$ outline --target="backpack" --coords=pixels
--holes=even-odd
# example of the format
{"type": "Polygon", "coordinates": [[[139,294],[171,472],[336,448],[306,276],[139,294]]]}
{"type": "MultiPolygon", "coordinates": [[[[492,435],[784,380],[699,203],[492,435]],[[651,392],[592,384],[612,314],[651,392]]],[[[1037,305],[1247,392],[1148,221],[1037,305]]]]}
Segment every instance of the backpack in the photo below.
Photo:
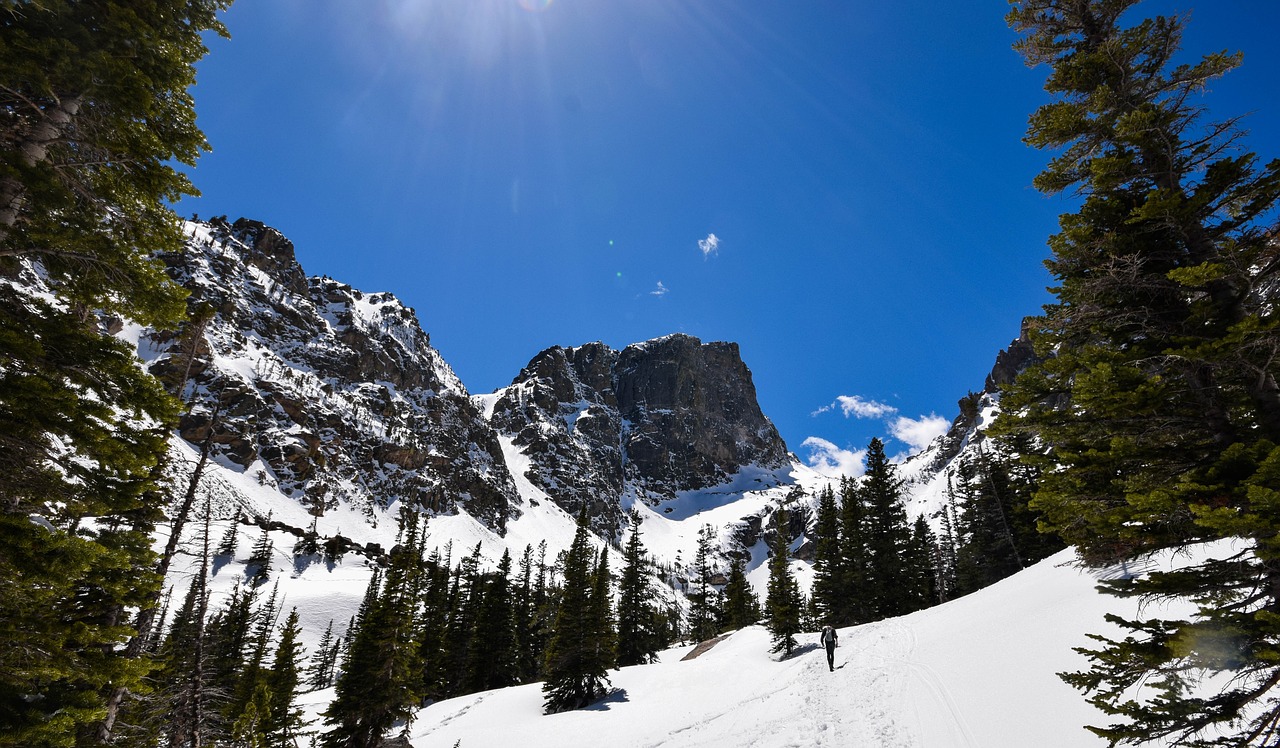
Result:
{"type": "Polygon", "coordinates": [[[838,636],[835,630],[832,626],[824,626],[821,632],[821,637],[820,641],[824,644],[837,642],[838,636]]]}

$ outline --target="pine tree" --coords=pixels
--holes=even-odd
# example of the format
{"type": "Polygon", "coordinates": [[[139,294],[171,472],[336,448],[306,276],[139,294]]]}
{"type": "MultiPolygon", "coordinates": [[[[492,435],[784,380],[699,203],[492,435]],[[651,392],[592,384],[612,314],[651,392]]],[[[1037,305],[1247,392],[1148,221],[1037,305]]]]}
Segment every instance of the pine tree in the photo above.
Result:
{"type": "Polygon", "coordinates": [[[829,484],[818,493],[818,509],[815,527],[815,540],[813,568],[812,596],[817,619],[824,625],[835,625],[849,605],[846,596],[845,571],[842,562],[840,530],[840,513],[833,490],[829,484]]]}
{"type": "Polygon", "coordinates": [[[617,626],[612,603],[612,577],[609,566],[608,545],[604,545],[601,549],[592,577],[592,586],[589,611],[590,615],[589,624],[591,629],[595,634],[593,641],[593,656],[600,667],[606,670],[617,667],[617,626]]]}
{"type": "Polygon", "coordinates": [[[518,683],[517,642],[514,607],[510,577],[512,562],[509,552],[505,550],[496,571],[486,576],[481,585],[476,616],[469,644],[469,670],[467,679],[463,686],[464,692],[474,692],[510,686],[518,683]]]}
{"type": "Polygon", "coordinates": [[[1280,526],[1280,398],[1275,274],[1280,271],[1273,221],[1280,190],[1280,160],[1263,166],[1240,146],[1238,119],[1206,123],[1197,95],[1240,62],[1239,54],[1215,53],[1185,64],[1178,55],[1186,17],[1158,17],[1125,26],[1121,17],[1137,0],[1021,0],[1007,19],[1023,35],[1016,46],[1028,63],[1052,66],[1045,88],[1055,99],[1032,115],[1026,142],[1055,152],[1035,186],[1048,193],[1071,191],[1081,199],[1078,210],[1060,218],[1061,231],[1050,239],[1056,301],[1030,322],[1030,335],[1043,361],[1028,368],[1003,395],[1001,430],[1037,439],[1039,448],[1022,455],[1040,474],[1032,506],[1091,565],[1100,566],[1216,538],[1237,538],[1245,550],[1226,560],[1192,561],[1176,572],[1147,574],[1106,583],[1115,595],[1187,599],[1196,613],[1167,620],[1114,620],[1128,631],[1123,638],[1098,637],[1089,670],[1065,677],[1118,722],[1093,729],[1113,744],[1155,741],[1202,745],[1274,745],[1280,737],[1280,616],[1280,550],[1276,540],[1280,526]],[[1218,693],[1200,694],[1194,686],[1204,673],[1221,687],[1218,693]],[[1134,697],[1138,683],[1151,698],[1134,697]]]}
{"type": "Polygon", "coordinates": [[[640,537],[641,515],[633,509],[629,514],[629,533],[624,549],[624,561],[619,584],[617,662],[621,666],[655,663],[662,642],[657,619],[657,611],[653,604],[653,587],[650,575],[650,563],[640,537]]]}
{"type": "Polygon", "coordinates": [[[263,680],[269,694],[267,717],[263,726],[263,733],[266,737],[266,743],[269,748],[289,748],[295,744],[297,735],[304,723],[301,709],[295,706],[295,695],[300,681],[299,666],[304,651],[298,641],[301,630],[297,609],[293,608],[283,624],[270,671],[263,680]]]}
{"type": "Polygon", "coordinates": [[[227,34],[215,15],[231,3],[217,0],[82,3],[69,0],[50,0],[0,10],[5,45],[0,50],[0,78],[7,82],[0,96],[0,110],[5,112],[0,138],[7,146],[0,152],[0,260],[22,256],[39,260],[73,303],[130,317],[144,324],[174,322],[181,313],[182,291],[168,279],[150,252],[181,250],[180,226],[169,204],[197,192],[176,164],[192,165],[207,143],[195,123],[194,104],[188,93],[195,80],[195,64],[207,51],[201,34],[206,31],[227,34]]]}
{"type": "Polygon", "coordinates": [[[842,594],[843,609],[838,616],[838,625],[850,625],[868,622],[874,619],[867,539],[869,531],[866,518],[867,510],[855,483],[847,478],[842,478],[840,485],[840,563],[842,574],[842,594]]]}
{"type": "Polygon", "coordinates": [[[316,646],[316,650],[305,673],[305,683],[308,690],[318,690],[326,688],[332,685],[335,671],[339,642],[333,633],[333,622],[331,618],[325,631],[316,646]]]}
{"type": "Polygon", "coordinates": [[[587,515],[585,509],[579,514],[575,536],[565,556],[561,599],[545,654],[544,711],[549,714],[585,707],[604,696],[609,689],[608,661],[599,655],[603,644],[599,640],[608,634],[599,629],[599,604],[593,604],[595,556],[589,538],[587,515]]]}
{"type": "Polygon", "coordinates": [[[704,524],[699,530],[694,562],[692,571],[694,578],[694,591],[687,596],[690,604],[688,619],[688,635],[697,641],[703,641],[713,638],[717,632],[718,607],[716,603],[715,592],[710,581],[712,570],[711,564],[712,546],[715,539],[714,529],[708,524],[704,524]]]}
{"type": "Polygon", "coordinates": [[[904,559],[908,586],[906,596],[908,612],[927,608],[936,603],[938,595],[937,541],[924,516],[919,515],[913,525],[911,536],[904,559]]]}
{"type": "Polygon", "coordinates": [[[766,602],[766,613],[768,617],[768,626],[772,639],[772,652],[783,652],[784,656],[790,656],[797,644],[795,636],[799,633],[803,604],[797,584],[790,570],[790,546],[789,513],[784,505],[779,505],[773,517],[774,538],[769,561],[770,574],[766,602]]]}
{"type": "Polygon", "coordinates": [[[735,557],[731,561],[729,573],[724,591],[725,605],[725,628],[732,630],[755,624],[760,618],[760,604],[745,575],[745,559],[735,557]]]}
{"type": "Polygon", "coordinates": [[[264,523],[261,535],[255,544],[246,563],[246,573],[252,583],[256,586],[264,584],[270,577],[272,562],[273,545],[267,525],[264,523]]]}
{"type": "Polygon", "coordinates": [[[343,669],[335,684],[335,696],[323,715],[330,728],[322,737],[320,743],[325,748],[378,748],[385,732],[399,719],[406,719],[419,699],[419,676],[422,666],[416,628],[422,581],[422,537],[417,513],[402,515],[403,541],[393,549],[381,590],[367,594],[365,604],[351,634],[351,643],[343,669]]]}
{"type": "Polygon", "coordinates": [[[879,618],[901,615],[911,611],[910,584],[903,558],[909,545],[911,528],[908,522],[902,498],[902,481],[896,474],[896,469],[885,454],[882,441],[874,437],[869,444],[866,459],[867,469],[858,488],[862,503],[866,508],[867,592],[872,612],[879,618]]]}

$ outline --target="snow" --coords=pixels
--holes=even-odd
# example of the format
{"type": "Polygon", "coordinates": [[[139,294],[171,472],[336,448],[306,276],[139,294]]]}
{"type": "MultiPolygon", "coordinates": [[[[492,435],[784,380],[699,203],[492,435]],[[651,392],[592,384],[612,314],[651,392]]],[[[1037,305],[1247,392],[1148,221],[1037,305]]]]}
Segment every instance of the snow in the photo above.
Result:
{"type": "MultiPolygon", "coordinates": [[[[695,660],[680,661],[688,647],[663,653],[661,663],[610,672],[614,694],[589,709],[543,716],[540,683],[454,698],[422,708],[412,724],[409,737],[416,748],[490,748],[519,744],[523,748],[694,746],[717,748],[840,746],[876,746],[886,748],[1094,748],[1105,743],[1081,726],[1107,720],[1054,673],[1082,669],[1086,662],[1071,648],[1089,644],[1086,632],[1109,633],[1105,612],[1133,615],[1135,603],[1096,593],[1097,577],[1075,567],[1071,550],[1064,552],[981,592],[908,616],[841,630],[835,672],[829,672],[815,633],[801,636],[799,652],[787,660],[771,654],[768,633],[758,625],[734,633],[695,660]]],[[[1149,605],[1145,613],[1159,615],[1159,607],[1149,605]]]]}

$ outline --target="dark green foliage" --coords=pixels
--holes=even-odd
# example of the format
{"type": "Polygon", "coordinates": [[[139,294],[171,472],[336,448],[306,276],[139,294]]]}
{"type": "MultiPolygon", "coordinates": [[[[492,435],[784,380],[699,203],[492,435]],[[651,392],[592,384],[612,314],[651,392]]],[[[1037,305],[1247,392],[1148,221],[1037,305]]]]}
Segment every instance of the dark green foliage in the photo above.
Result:
{"type": "Polygon", "coordinates": [[[633,510],[629,515],[629,534],[624,549],[624,565],[621,572],[619,586],[617,662],[621,666],[655,663],[657,652],[663,643],[658,618],[658,612],[653,602],[654,595],[650,564],[640,536],[640,514],[633,510]]]}
{"type": "Polygon", "coordinates": [[[887,458],[881,441],[874,437],[869,444],[866,458],[867,468],[857,491],[865,512],[864,518],[867,580],[865,589],[874,615],[880,618],[902,615],[916,609],[916,603],[910,591],[912,583],[904,560],[910,541],[911,533],[902,499],[902,480],[897,476],[895,467],[887,458]]]}
{"type": "Polygon", "coordinates": [[[300,680],[299,665],[303,652],[297,640],[301,632],[298,613],[295,607],[290,613],[282,627],[270,670],[262,680],[269,694],[268,712],[263,731],[267,745],[273,748],[287,748],[294,745],[298,732],[303,726],[302,711],[294,705],[295,696],[300,680]]]}
{"type": "Polygon", "coordinates": [[[1234,68],[1241,57],[1223,52],[1175,66],[1186,17],[1149,19],[1122,26],[1120,17],[1136,0],[1023,0],[1010,11],[1009,21],[1023,36],[1016,46],[1028,63],[1052,66],[1045,88],[1055,99],[1032,115],[1026,141],[1056,154],[1035,184],[1045,192],[1072,191],[1082,199],[1078,210],[1060,218],[1061,231],[1050,239],[1056,299],[1029,327],[1042,363],[1031,366],[1004,394],[1001,431],[1039,441],[1022,459],[1041,473],[1032,503],[1046,526],[1077,547],[1085,563],[1102,566],[1207,540],[1237,538],[1245,550],[1231,559],[1190,562],[1181,571],[1144,575],[1107,585],[1116,595],[1189,599],[1197,611],[1184,619],[1117,621],[1129,634],[1119,639],[1100,639],[1089,670],[1067,677],[1117,722],[1093,729],[1114,744],[1167,739],[1182,745],[1274,745],[1280,738],[1280,618],[1280,492],[1280,402],[1276,276],[1280,271],[1274,221],[1280,186],[1280,160],[1264,165],[1242,149],[1236,121],[1206,122],[1197,97],[1210,82],[1234,68]],[[1206,672],[1222,685],[1216,693],[1197,693],[1194,686],[1206,672]],[[1153,697],[1137,701],[1129,688],[1141,682],[1153,697]]]}
{"type": "Polygon", "coordinates": [[[333,684],[340,642],[333,634],[333,620],[331,619],[317,645],[311,661],[305,672],[305,685],[308,690],[318,690],[326,688],[333,684]]]}
{"type": "Polygon", "coordinates": [[[844,612],[850,607],[848,596],[850,591],[846,583],[846,575],[842,558],[840,536],[840,512],[833,489],[828,485],[819,492],[817,517],[814,530],[815,542],[813,569],[812,599],[816,618],[824,625],[842,621],[844,612]]]}
{"type": "Polygon", "coordinates": [[[725,628],[731,630],[739,629],[754,624],[760,620],[761,615],[759,601],[746,577],[745,570],[745,559],[735,557],[731,562],[727,582],[724,589],[724,608],[725,628]]]}
{"type": "Polygon", "coordinates": [[[565,557],[563,574],[564,584],[551,636],[545,654],[544,710],[547,714],[585,707],[608,693],[609,683],[607,671],[612,661],[612,652],[605,652],[605,646],[612,633],[599,629],[602,623],[601,604],[592,600],[597,596],[599,577],[595,568],[595,555],[589,539],[587,514],[583,511],[579,516],[575,537],[565,557]]]}
{"type": "Polygon", "coordinates": [[[0,592],[0,724],[0,745],[70,744],[79,725],[100,718],[109,683],[138,684],[148,665],[115,656],[115,649],[132,635],[124,609],[153,603],[159,588],[149,536],[162,516],[154,491],[165,446],[164,423],[174,415],[174,405],[157,382],[142,373],[127,345],[103,336],[87,318],[24,297],[0,283],[0,346],[5,364],[0,369],[0,575],[6,582],[0,592]]]}
{"type": "Polygon", "coordinates": [[[464,693],[511,686],[517,683],[518,640],[516,635],[514,605],[510,577],[512,562],[509,554],[505,550],[496,572],[483,576],[478,591],[477,613],[468,648],[468,661],[467,676],[463,685],[464,693]]]}
{"type": "Polygon", "coordinates": [[[13,278],[25,260],[41,264],[58,304],[23,298],[4,283],[0,294],[0,500],[0,573],[9,583],[0,595],[0,701],[1,745],[59,745],[108,739],[116,696],[140,687],[150,664],[120,647],[132,636],[125,611],[154,607],[159,585],[149,541],[162,501],[150,491],[165,449],[165,428],[177,411],[159,383],[144,375],[128,347],[100,334],[95,314],[121,314],[141,323],[172,329],[183,315],[185,291],[168,279],[150,253],[181,249],[180,225],[167,203],[195,191],[174,164],[192,164],[205,145],[188,91],[194,80],[194,63],[205,54],[203,31],[225,33],[215,16],[226,0],[156,0],[133,2],[51,0],[0,5],[0,260],[0,278],[13,278]]]}
{"type": "Polygon", "coordinates": [[[380,590],[371,588],[351,636],[351,644],[342,672],[335,684],[335,697],[323,715],[330,728],[321,738],[321,744],[327,748],[377,748],[386,732],[399,719],[407,718],[420,697],[417,691],[422,664],[416,628],[424,570],[421,527],[417,513],[407,512],[402,516],[402,542],[392,550],[390,563],[380,590]]]}
{"type": "Polygon", "coordinates": [[[770,572],[765,609],[768,620],[767,625],[772,637],[772,652],[782,652],[789,657],[797,644],[796,636],[800,631],[804,602],[790,568],[790,546],[789,513],[784,505],[779,505],[773,516],[773,527],[774,535],[769,562],[770,572]]]}
{"type": "Polygon", "coordinates": [[[718,620],[720,616],[717,592],[711,584],[711,578],[713,571],[711,564],[715,534],[714,529],[709,525],[704,525],[699,531],[695,557],[692,573],[694,588],[689,594],[688,636],[696,641],[703,641],[714,637],[718,631],[718,620]]]}
{"type": "Polygon", "coordinates": [[[838,612],[837,625],[852,625],[875,620],[872,592],[869,585],[870,571],[867,541],[868,527],[866,518],[867,512],[861,495],[853,481],[842,477],[840,484],[840,562],[843,591],[838,601],[843,606],[838,612]]]}
{"type": "Polygon", "coordinates": [[[181,250],[181,233],[170,203],[197,192],[177,165],[192,165],[207,143],[197,126],[189,90],[195,82],[195,63],[206,53],[203,32],[226,33],[215,14],[229,5],[229,0],[158,0],[116,1],[44,0],[38,3],[7,3],[0,7],[0,115],[0,252],[0,262],[12,267],[13,257],[25,257],[42,262],[67,299],[86,308],[107,310],[146,324],[173,325],[183,312],[183,293],[149,257],[152,252],[181,250]]]}
{"type": "Polygon", "coordinates": [[[273,543],[265,523],[262,532],[254,546],[246,562],[245,572],[254,586],[262,585],[269,580],[271,571],[273,548],[273,543]]]}

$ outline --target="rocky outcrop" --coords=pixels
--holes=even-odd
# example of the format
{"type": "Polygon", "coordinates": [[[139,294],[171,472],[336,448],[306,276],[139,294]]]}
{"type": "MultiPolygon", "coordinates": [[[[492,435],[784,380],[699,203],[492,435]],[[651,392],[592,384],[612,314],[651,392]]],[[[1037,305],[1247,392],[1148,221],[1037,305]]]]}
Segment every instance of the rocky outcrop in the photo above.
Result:
{"type": "Polygon", "coordinates": [[[970,446],[985,438],[985,429],[991,425],[987,420],[997,412],[1001,387],[1013,381],[1019,373],[1039,360],[1033,348],[1024,322],[1020,336],[998,353],[991,371],[986,377],[983,391],[970,393],[958,401],[959,413],[946,433],[921,453],[910,458],[903,466],[914,468],[914,482],[918,484],[926,483],[956,461],[970,446]]]}
{"type": "Polygon", "coordinates": [[[599,342],[573,348],[553,347],[537,355],[507,387],[497,393],[490,421],[530,458],[529,479],[561,506],[574,514],[586,505],[597,530],[612,535],[621,524],[621,499],[626,493],[653,504],[675,497],[677,493],[720,485],[748,464],[777,469],[789,464],[786,447],[774,426],[760,411],[751,375],[735,343],[704,343],[695,337],[679,334],[629,346],[618,352],[599,342]]]}
{"type": "Polygon", "coordinates": [[[190,290],[191,308],[208,310],[206,321],[178,334],[152,334],[139,346],[159,352],[150,363],[152,371],[181,391],[191,407],[179,425],[181,436],[196,445],[211,441],[215,457],[253,475],[320,514],[340,502],[387,505],[398,500],[439,512],[462,509],[501,533],[518,497],[494,431],[483,418],[460,381],[431,345],[414,312],[389,294],[367,294],[326,277],[307,277],[295,259],[293,245],[277,231],[256,221],[188,223],[188,251],[163,258],[172,276],[190,290]]]}

